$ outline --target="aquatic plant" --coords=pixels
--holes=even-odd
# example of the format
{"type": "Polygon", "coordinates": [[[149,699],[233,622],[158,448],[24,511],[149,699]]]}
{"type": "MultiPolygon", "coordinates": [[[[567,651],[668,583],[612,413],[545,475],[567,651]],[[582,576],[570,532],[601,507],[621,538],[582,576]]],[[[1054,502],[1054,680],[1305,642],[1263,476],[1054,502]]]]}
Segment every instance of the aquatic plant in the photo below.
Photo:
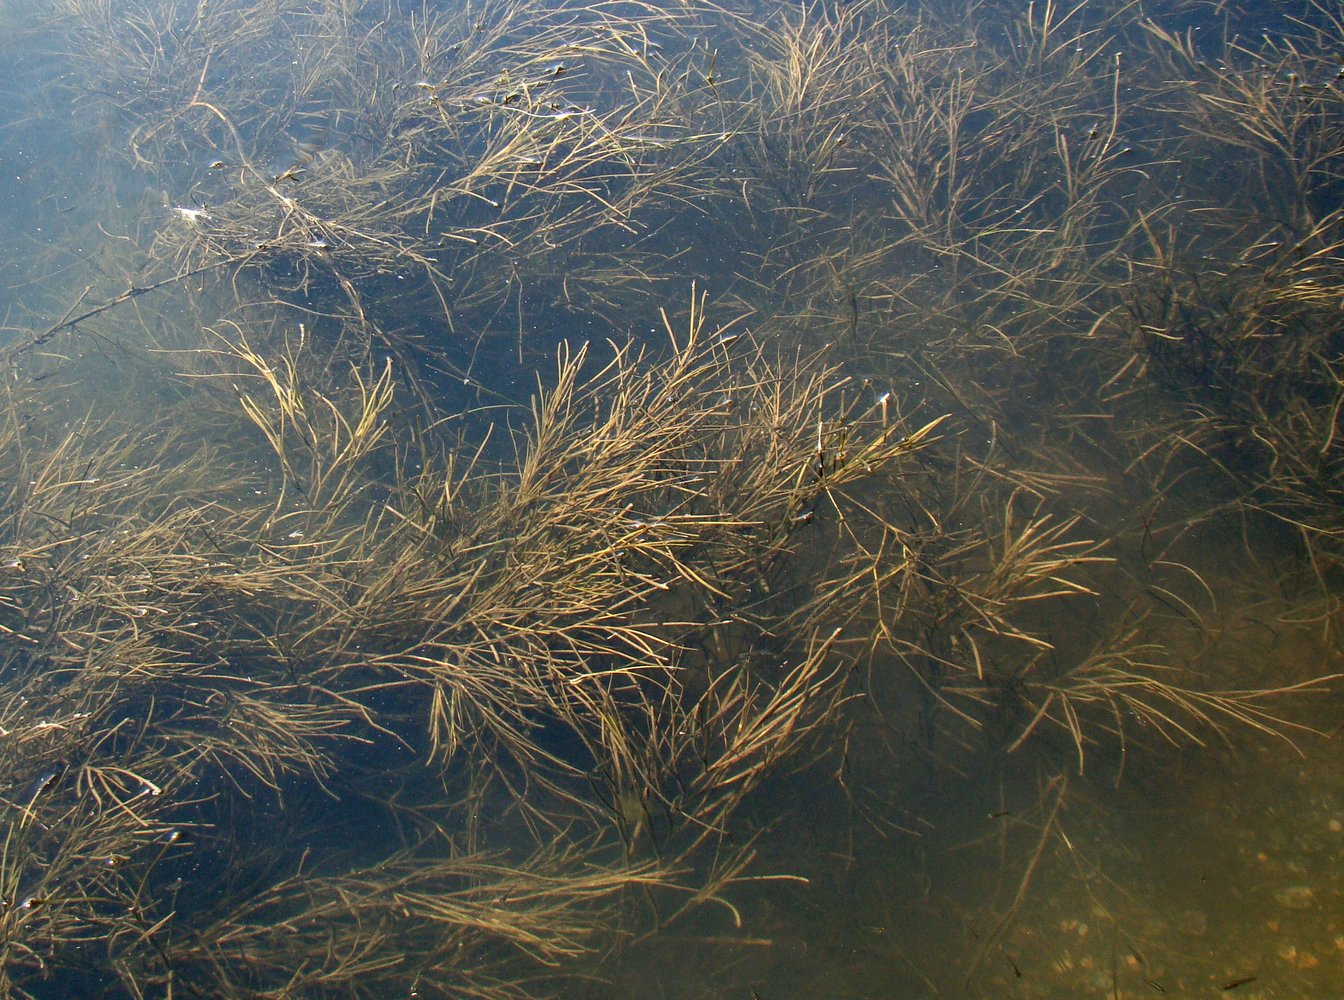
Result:
{"type": "Polygon", "coordinates": [[[1091,775],[1132,751],[1306,734],[1287,701],[1332,679],[1326,660],[1305,676],[1249,680],[1214,657],[1220,566],[1198,543],[1200,531],[1225,529],[1245,556],[1303,560],[1333,630],[1339,530],[1339,135],[1330,8],[1310,7],[1282,40],[1201,42],[1133,4],[823,5],[467,4],[57,0],[3,15],[33,42],[34,106],[62,107],[96,168],[80,203],[53,211],[80,254],[54,247],[23,263],[45,286],[6,318],[0,497],[0,993],[241,996],[532,995],[711,912],[742,928],[747,885],[783,875],[758,860],[779,811],[771,785],[802,774],[884,834],[906,830],[899,789],[978,765],[1045,767],[1003,858],[1005,891],[983,907],[984,936],[953,979],[974,979],[1020,915],[1091,775]],[[1200,197],[1181,178],[1202,164],[1232,196],[1200,197]]]}

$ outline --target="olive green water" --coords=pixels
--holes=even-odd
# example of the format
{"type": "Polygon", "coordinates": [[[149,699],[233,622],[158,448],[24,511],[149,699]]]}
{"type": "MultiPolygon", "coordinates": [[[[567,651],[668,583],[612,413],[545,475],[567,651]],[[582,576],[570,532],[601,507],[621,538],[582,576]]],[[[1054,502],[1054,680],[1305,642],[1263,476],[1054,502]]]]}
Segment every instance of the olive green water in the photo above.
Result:
{"type": "Polygon", "coordinates": [[[1332,3],[695,4],[265,0],[0,2],[4,390],[0,443],[0,995],[20,997],[331,997],[1318,998],[1344,993],[1344,778],[1339,766],[1344,307],[1344,17],[1332,3]]]}

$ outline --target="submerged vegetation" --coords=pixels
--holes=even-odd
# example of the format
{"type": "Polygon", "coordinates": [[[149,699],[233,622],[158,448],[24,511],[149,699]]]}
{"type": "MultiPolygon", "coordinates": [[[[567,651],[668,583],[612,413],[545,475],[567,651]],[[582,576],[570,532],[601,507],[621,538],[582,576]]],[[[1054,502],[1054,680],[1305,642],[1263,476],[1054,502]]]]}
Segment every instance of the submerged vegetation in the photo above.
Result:
{"type": "Polygon", "coordinates": [[[1264,27],[1229,2],[761,4],[369,0],[18,0],[0,5],[10,103],[1,152],[36,244],[8,251],[0,430],[0,988],[3,996],[533,996],[576,991],[667,935],[712,926],[752,942],[743,900],[802,880],[764,855],[792,787],[858,830],[918,839],[919,802],[976,768],[1021,769],[1036,793],[997,848],[1013,891],[983,903],[975,943],[955,969],[904,961],[914,989],[994,995],[987,971],[1060,843],[1067,806],[1095,777],[1122,782],[1135,756],[1221,742],[1312,739],[1300,696],[1332,694],[1343,554],[1344,102],[1334,7],[1303,2],[1264,27]],[[1225,595],[1289,591],[1318,652],[1290,676],[1245,668],[1224,656],[1225,595]]]}

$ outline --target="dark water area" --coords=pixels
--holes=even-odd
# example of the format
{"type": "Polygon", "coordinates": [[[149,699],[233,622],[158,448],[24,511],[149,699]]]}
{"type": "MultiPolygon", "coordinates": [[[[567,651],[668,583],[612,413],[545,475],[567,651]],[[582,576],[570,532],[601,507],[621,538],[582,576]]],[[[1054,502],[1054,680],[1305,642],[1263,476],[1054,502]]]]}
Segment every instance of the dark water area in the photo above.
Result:
{"type": "Polygon", "coordinates": [[[682,3],[356,0],[0,0],[0,997],[449,997],[1115,1000],[1152,996],[1303,1000],[1344,995],[1344,771],[1339,766],[1344,502],[1344,17],[1337,4],[1217,2],[682,3]]]}

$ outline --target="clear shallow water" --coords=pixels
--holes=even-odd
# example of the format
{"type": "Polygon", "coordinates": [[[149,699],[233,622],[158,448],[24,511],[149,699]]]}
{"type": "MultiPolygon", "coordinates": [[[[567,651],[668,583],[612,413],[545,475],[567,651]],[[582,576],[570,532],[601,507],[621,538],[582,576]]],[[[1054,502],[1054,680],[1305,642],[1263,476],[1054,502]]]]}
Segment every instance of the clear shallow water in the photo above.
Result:
{"type": "Polygon", "coordinates": [[[15,995],[432,995],[944,997],[1329,996],[1344,976],[1337,682],[1261,699],[1244,692],[1305,684],[1338,671],[1339,103],[1329,10],[1278,18],[1252,5],[952,7],[589,8],[152,3],[8,10],[6,172],[8,346],[2,732],[10,765],[2,872],[5,988],[15,995]],[[702,373],[682,383],[674,363],[700,293],[709,319],[702,373]],[[528,400],[565,380],[598,385],[549,412],[528,400]],[[881,448],[947,414],[916,460],[881,448]],[[628,343],[648,381],[600,381],[628,343]],[[743,470],[778,468],[769,488],[743,470]]]}
{"type": "MultiPolygon", "coordinates": [[[[1298,754],[1273,741],[1235,741],[1233,746],[1153,753],[1104,754],[1082,777],[1072,772],[1060,799],[1059,753],[977,757],[962,774],[915,780],[888,794],[899,806],[875,822],[854,824],[855,802],[814,787],[791,785],[774,800],[791,804],[769,838],[780,854],[775,869],[807,875],[809,882],[747,896],[743,931],[725,919],[709,920],[701,935],[673,936],[596,996],[732,996],[747,993],[843,997],[940,996],[1050,997],[1239,994],[1257,997],[1317,997],[1336,989],[1341,959],[1338,864],[1344,845],[1344,793],[1328,738],[1306,737],[1298,754]],[[1052,815],[1057,824],[1044,839],[1041,824],[1052,815]]],[[[1218,642],[1220,654],[1283,677],[1320,652],[1311,634],[1286,635],[1282,620],[1291,605],[1236,609],[1218,642]]],[[[1318,704],[1301,715],[1328,732],[1334,708],[1318,704]]]]}

